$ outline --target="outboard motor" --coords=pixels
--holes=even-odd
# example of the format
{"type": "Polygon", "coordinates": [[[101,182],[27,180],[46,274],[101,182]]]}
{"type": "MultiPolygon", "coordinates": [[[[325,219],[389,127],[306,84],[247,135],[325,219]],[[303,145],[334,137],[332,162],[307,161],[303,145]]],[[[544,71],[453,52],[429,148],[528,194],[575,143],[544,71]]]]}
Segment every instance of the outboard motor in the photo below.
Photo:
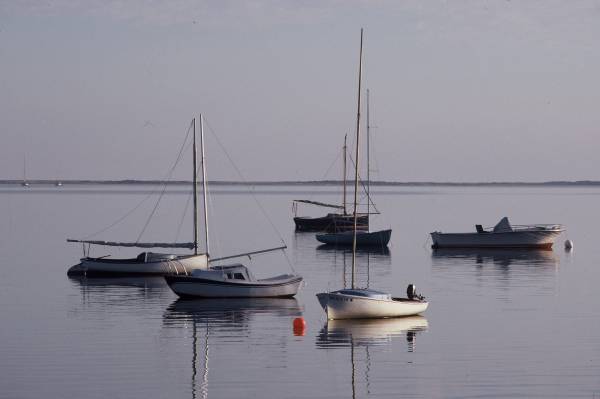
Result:
{"type": "Polygon", "coordinates": [[[416,288],[414,284],[409,284],[407,288],[407,295],[408,299],[413,300],[415,300],[414,299],[416,295],[416,288]]]}
{"type": "Polygon", "coordinates": [[[425,298],[421,295],[418,295],[416,291],[416,288],[414,284],[409,284],[407,288],[407,296],[409,300],[422,300],[425,298]]]}

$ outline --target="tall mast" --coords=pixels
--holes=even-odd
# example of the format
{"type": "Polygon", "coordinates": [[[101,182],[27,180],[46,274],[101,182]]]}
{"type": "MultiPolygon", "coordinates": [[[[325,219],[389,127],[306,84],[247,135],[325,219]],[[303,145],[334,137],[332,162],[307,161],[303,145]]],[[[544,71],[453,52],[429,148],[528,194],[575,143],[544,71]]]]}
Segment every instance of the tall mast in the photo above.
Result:
{"type": "Polygon", "coordinates": [[[369,218],[370,210],[370,120],[369,95],[370,93],[368,88],[366,91],[367,98],[366,99],[367,106],[366,113],[367,125],[366,129],[367,139],[367,218],[369,218]]]}
{"type": "Polygon", "coordinates": [[[196,135],[196,120],[194,117],[193,122],[193,183],[192,181],[193,189],[193,210],[194,218],[193,216],[194,224],[194,255],[198,255],[198,223],[197,200],[197,158],[196,135]]]}
{"type": "Polygon", "coordinates": [[[343,203],[344,215],[347,215],[347,209],[346,205],[347,201],[346,199],[347,185],[347,134],[346,134],[344,139],[343,154],[343,203]]]}
{"type": "Polygon", "coordinates": [[[201,160],[203,179],[203,204],[204,210],[205,232],[205,245],[206,255],[209,256],[209,235],[208,226],[207,191],[206,170],[205,155],[204,144],[203,121],[202,113],[200,116],[200,136],[201,156],[201,160]]]}
{"type": "Polygon", "coordinates": [[[356,142],[355,165],[354,209],[354,220],[353,241],[352,274],[351,272],[352,280],[351,278],[352,289],[355,289],[355,279],[356,257],[357,220],[357,204],[358,182],[359,160],[360,117],[361,99],[362,62],[363,36],[363,29],[361,28],[360,50],[359,57],[358,91],[357,109],[356,132],[356,142]]]}

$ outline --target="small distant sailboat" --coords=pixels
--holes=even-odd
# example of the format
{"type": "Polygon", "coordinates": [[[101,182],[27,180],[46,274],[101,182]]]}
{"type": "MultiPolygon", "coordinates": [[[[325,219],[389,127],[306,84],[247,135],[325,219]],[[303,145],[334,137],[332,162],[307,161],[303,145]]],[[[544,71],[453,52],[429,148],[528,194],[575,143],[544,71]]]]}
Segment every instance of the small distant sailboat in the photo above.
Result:
{"type": "Polygon", "coordinates": [[[23,180],[21,184],[22,187],[29,187],[30,185],[28,181],[27,182],[26,171],[26,158],[24,155],[23,160],[23,180]]]}
{"type": "MultiPolygon", "coordinates": [[[[328,245],[343,246],[349,246],[353,245],[355,239],[358,247],[386,247],[391,239],[392,230],[388,229],[377,231],[370,231],[368,224],[366,227],[357,221],[351,229],[347,229],[330,233],[317,234],[316,239],[321,242],[328,245]]],[[[366,191],[367,197],[367,220],[369,219],[371,202],[370,191],[370,162],[369,158],[370,154],[369,142],[370,132],[369,107],[369,92],[367,89],[367,187],[366,191]]],[[[357,115],[357,130],[358,132],[360,121],[360,100],[361,76],[359,76],[358,110],[357,115]]],[[[356,168],[355,179],[356,188],[358,184],[358,167],[359,145],[357,140],[356,147],[356,159],[355,164],[356,168]]],[[[357,200],[355,190],[355,203],[357,200]]],[[[356,213],[356,205],[354,211],[356,213]]]]}
{"type": "MultiPolygon", "coordinates": [[[[200,125],[201,166],[202,166],[204,193],[204,224],[207,266],[203,268],[194,270],[187,275],[166,275],[165,279],[172,290],[179,296],[185,298],[199,297],[204,298],[226,297],[251,298],[278,297],[292,297],[296,295],[303,279],[299,274],[285,274],[265,279],[256,279],[247,267],[239,263],[228,265],[210,266],[210,262],[218,261],[285,249],[285,246],[218,258],[210,259],[208,224],[206,168],[204,153],[203,124],[201,115],[200,125]]],[[[197,236],[197,225],[195,225],[195,233],[197,236]]]]}
{"type": "MultiPolygon", "coordinates": [[[[319,302],[325,311],[328,319],[380,318],[408,316],[413,316],[425,311],[429,303],[421,296],[416,294],[415,285],[409,284],[407,291],[407,298],[401,298],[393,297],[387,293],[370,289],[355,288],[355,280],[357,237],[357,231],[355,228],[352,232],[352,253],[351,288],[316,294],[319,302]]],[[[356,218],[358,183],[358,169],[359,159],[358,152],[360,132],[360,87],[362,67],[362,53],[363,31],[361,28],[360,58],[359,69],[359,86],[356,141],[355,181],[354,198],[354,222],[356,227],[356,218]]]]}

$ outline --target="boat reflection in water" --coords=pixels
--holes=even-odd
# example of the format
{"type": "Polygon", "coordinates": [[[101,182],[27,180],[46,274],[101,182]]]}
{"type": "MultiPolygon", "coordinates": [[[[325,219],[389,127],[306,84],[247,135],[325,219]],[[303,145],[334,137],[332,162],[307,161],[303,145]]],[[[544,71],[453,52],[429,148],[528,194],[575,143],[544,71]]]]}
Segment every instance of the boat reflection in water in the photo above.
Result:
{"type": "Polygon", "coordinates": [[[100,305],[100,309],[104,309],[105,306],[118,306],[125,309],[138,311],[140,303],[149,303],[148,308],[150,311],[155,304],[164,303],[171,295],[170,290],[163,277],[157,276],[86,277],[82,275],[68,277],[73,284],[79,286],[82,298],[82,303],[87,306],[96,305],[100,305]]]}
{"type": "Polygon", "coordinates": [[[348,347],[352,345],[358,347],[380,345],[386,345],[394,339],[405,335],[408,345],[408,352],[413,352],[415,347],[416,334],[428,330],[428,322],[426,318],[422,316],[412,316],[408,317],[380,319],[359,319],[329,320],[321,330],[317,338],[317,348],[348,347]]]}
{"type": "Polygon", "coordinates": [[[183,326],[189,322],[200,322],[204,323],[242,325],[247,328],[250,321],[255,315],[286,316],[291,317],[300,316],[302,312],[296,299],[292,298],[216,298],[208,299],[178,299],[167,308],[163,320],[166,326],[176,327],[183,326]]]}
{"type": "Polygon", "coordinates": [[[167,308],[163,316],[163,323],[166,327],[187,329],[191,323],[192,328],[191,347],[192,351],[191,368],[191,392],[194,399],[199,395],[203,398],[208,398],[209,361],[211,336],[217,331],[214,340],[222,342],[222,328],[226,327],[229,332],[244,332],[249,330],[250,323],[254,316],[265,315],[278,317],[283,316],[294,317],[302,314],[296,298],[216,298],[214,299],[178,299],[167,308]],[[202,380],[197,383],[200,374],[202,380]],[[201,364],[201,372],[197,366],[201,364]]]}
{"type": "Polygon", "coordinates": [[[317,336],[316,345],[319,349],[350,348],[350,362],[351,368],[350,375],[352,399],[357,398],[357,369],[360,370],[363,359],[357,359],[356,348],[364,348],[364,362],[363,367],[365,381],[358,386],[363,385],[367,391],[366,396],[370,396],[370,388],[372,384],[370,374],[373,369],[371,358],[370,348],[376,346],[387,345],[394,339],[405,335],[408,347],[407,351],[411,353],[415,351],[416,336],[428,329],[428,323],[426,318],[422,316],[413,316],[409,317],[380,319],[360,319],[328,320],[317,336]]]}
{"type": "Polygon", "coordinates": [[[469,263],[478,265],[491,264],[506,267],[513,265],[526,265],[549,266],[554,266],[558,265],[558,258],[552,249],[480,249],[434,249],[432,252],[432,260],[434,265],[462,264],[469,263]]]}

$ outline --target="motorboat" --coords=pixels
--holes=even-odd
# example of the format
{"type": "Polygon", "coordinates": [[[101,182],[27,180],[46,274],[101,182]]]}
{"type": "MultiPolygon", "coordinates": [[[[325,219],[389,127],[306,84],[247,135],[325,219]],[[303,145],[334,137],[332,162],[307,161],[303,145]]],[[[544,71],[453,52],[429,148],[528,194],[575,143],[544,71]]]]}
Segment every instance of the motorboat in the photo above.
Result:
{"type": "Polygon", "coordinates": [[[256,279],[246,266],[239,263],[224,265],[216,265],[215,262],[242,257],[260,254],[273,251],[286,249],[286,245],[278,247],[211,259],[209,245],[206,172],[204,152],[203,119],[200,115],[200,138],[204,195],[204,213],[205,251],[208,261],[207,267],[193,270],[185,274],[165,275],[168,286],[179,296],[185,298],[197,297],[202,298],[219,298],[226,297],[249,298],[276,297],[292,297],[297,294],[303,279],[299,274],[284,274],[264,279],[256,279]]]}
{"type": "Polygon", "coordinates": [[[430,233],[433,243],[431,248],[535,248],[539,249],[548,248],[552,248],[555,240],[565,230],[563,226],[559,224],[512,225],[510,223],[507,217],[503,217],[493,228],[484,228],[480,225],[476,225],[476,231],[468,233],[444,233],[437,231],[430,233]]]}
{"type": "Polygon", "coordinates": [[[355,227],[350,233],[352,240],[352,254],[351,287],[331,292],[317,293],[317,299],[325,311],[328,319],[382,318],[418,315],[427,309],[428,303],[422,296],[417,294],[414,284],[409,284],[406,298],[393,297],[387,293],[367,288],[356,288],[356,261],[357,239],[358,233],[356,228],[357,214],[358,170],[359,166],[360,116],[362,65],[363,30],[361,29],[358,88],[358,100],[356,124],[356,147],[355,160],[354,199],[353,203],[354,209],[354,223],[355,227]]]}

